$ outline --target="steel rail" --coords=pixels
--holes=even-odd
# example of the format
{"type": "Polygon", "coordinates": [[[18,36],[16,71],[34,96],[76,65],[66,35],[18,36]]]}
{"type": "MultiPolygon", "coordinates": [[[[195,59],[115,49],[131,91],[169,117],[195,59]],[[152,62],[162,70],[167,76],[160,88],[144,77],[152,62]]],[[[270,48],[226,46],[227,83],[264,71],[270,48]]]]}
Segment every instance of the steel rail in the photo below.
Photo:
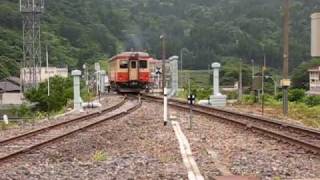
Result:
{"type": "MultiPolygon", "coordinates": [[[[311,138],[314,138],[320,142],[320,131],[315,129],[291,124],[277,120],[268,118],[251,115],[246,114],[223,109],[215,108],[207,106],[199,105],[194,105],[193,111],[202,114],[217,118],[222,120],[232,122],[261,133],[279,140],[284,140],[289,143],[305,149],[317,154],[320,154],[320,144],[308,141],[308,140],[296,137],[294,137],[298,134],[302,135],[307,135],[311,138]],[[263,127],[264,125],[271,126],[274,128],[285,129],[285,133],[281,133],[276,131],[269,128],[263,127]],[[292,133],[296,133],[293,137],[292,133]]],[[[186,101],[179,100],[175,99],[170,99],[169,105],[178,108],[185,110],[189,109],[189,106],[186,101]]],[[[162,103],[162,97],[155,96],[143,94],[143,98],[151,100],[155,102],[162,103]]]]}
{"type": "Polygon", "coordinates": [[[77,121],[81,121],[85,120],[89,118],[94,118],[101,115],[102,114],[107,113],[122,106],[126,101],[128,97],[124,97],[119,103],[111,107],[103,109],[101,112],[95,112],[87,114],[86,115],[61,122],[51,125],[41,128],[24,133],[16,136],[1,140],[0,141],[0,145],[3,145],[12,141],[20,139],[29,137],[46,131],[54,128],[69,124],[77,121]]]}
{"type": "Polygon", "coordinates": [[[137,103],[137,104],[130,108],[119,113],[103,118],[94,122],[88,124],[79,128],[77,128],[71,131],[64,133],[61,134],[47,140],[34,144],[30,146],[11,153],[0,157],[0,163],[4,162],[19,155],[23,154],[30,151],[44,146],[58,141],[58,140],[62,140],[64,138],[74,134],[82,131],[89,128],[96,126],[102,123],[110,120],[117,119],[126,115],[136,110],[141,107],[141,103],[137,103]]]}

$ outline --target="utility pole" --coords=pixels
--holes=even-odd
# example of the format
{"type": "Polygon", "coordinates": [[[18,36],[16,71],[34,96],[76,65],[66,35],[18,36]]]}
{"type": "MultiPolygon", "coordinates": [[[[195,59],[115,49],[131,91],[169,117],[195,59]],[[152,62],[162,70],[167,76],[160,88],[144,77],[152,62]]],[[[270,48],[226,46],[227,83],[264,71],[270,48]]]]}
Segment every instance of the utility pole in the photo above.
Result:
{"type": "Polygon", "coordinates": [[[262,109],[262,115],[264,115],[264,80],[265,76],[266,64],[266,56],[265,51],[263,46],[264,57],[263,59],[262,74],[262,79],[261,77],[262,81],[262,97],[261,101],[262,109]]]}
{"type": "Polygon", "coordinates": [[[50,100],[49,101],[50,93],[50,78],[49,65],[49,61],[48,63],[49,59],[48,46],[46,43],[46,74],[48,75],[47,86],[47,94],[48,98],[47,105],[48,110],[47,115],[48,115],[48,119],[50,119],[50,102],[49,104],[50,100]]]}
{"type": "Polygon", "coordinates": [[[243,92],[242,88],[243,90],[242,83],[242,60],[240,57],[240,62],[239,73],[239,77],[238,92],[238,101],[241,102],[242,100],[242,96],[243,92]]]}
{"type": "Polygon", "coordinates": [[[165,35],[161,35],[160,37],[162,50],[162,88],[163,90],[166,86],[166,58],[165,43],[165,35]]]}
{"type": "MultiPolygon", "coordinates": [[[[242,58],[240,58],[239,74],[238,90],[238,101],[241,102],[242,100],[243,89],[242,86],[242,58]]],[[[239,40],[236,40],[236,44],[239,51],[239,40]]]]}
{"type": "Polygon", "coordinates": [[[48,85],[47,83],[48,88],[48,92],[47,93],[49,98],[50,94],[50,78],[49,65],[48,60],[49,62],[48,46],[47,44],[46,46],[46,72],[48,76],[48,82],[47,80],[48,85]]]}
{"type": "Polygon", "coordinates": [[[283,36],[283,78],[281,83],[283,90],[283,113],[286,117],[288,114],[288,90],[291,83],[289,77],[288,78],[288,73],[289,53],[289,10],[290,6],[289,4],[289,0],[284,0],[284,9],[283,36]]]}

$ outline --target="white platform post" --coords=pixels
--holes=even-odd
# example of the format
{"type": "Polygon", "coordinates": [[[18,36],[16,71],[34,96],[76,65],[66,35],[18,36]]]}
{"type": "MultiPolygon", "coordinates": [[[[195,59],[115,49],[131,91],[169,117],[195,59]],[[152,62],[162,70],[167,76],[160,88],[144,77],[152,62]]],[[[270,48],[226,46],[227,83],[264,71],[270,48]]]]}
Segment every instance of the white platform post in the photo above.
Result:
{"type": "Polygon", "coordinates": [[[164,115],[163,113],[164,119],[164,126],[166,126],[168,121],[168,94],[167,96],[168,91],[167,88],[164,88],[164,115]]]}
{"type": "Polygon", "coordinates": [[[102,70],[100,72],[100,91],[101,93],[105,93],[105,81],[106,71],[102,70]]]}
{"type": "Polygon", "coordinates": [[[74,88],[74,110],[77,111],[81,111],[82,109],[81,103],[80,90],[80,81],[81,71],[79,70],[76,70],[72,71],[72,72],[74,88]]]}
{"type": "Polygon", "coordinates": [[[9,123],[8,117],[5,113],[5,115],[3,115],[3,120],[6,125],[10,124],[9,123]]]}
{"type": "Polygon", "coordinates": [[[221,66],[220,63],[214,63],[212,64],[213,72],[213,94],[210,98],[210,102],[212,106],[217,107],[222,107],[226,106],[226,96],[221,94],[220,92],[219,81],[219,70],[221,66]]]}
{"type": "Polygon", "coordinates": [[[169,58],[170,62],[171,84],[171,94],[168,96],[172,96],[176,95],[177,92],[179,87],[178,81],[179,77],[178,72],[178,61],[179,57],[177,56],[173,56],[169,58]]]}

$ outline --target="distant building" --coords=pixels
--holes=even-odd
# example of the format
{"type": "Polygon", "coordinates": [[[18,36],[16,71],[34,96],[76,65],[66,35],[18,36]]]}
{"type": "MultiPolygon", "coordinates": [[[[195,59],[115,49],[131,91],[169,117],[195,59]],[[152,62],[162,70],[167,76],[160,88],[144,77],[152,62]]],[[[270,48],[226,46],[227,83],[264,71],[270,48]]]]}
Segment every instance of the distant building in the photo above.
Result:
{"type": "Polygon", "coordinates": [[[320,95],[320,66],[314,68],[312,68],[308,70],[309,72],[309,88],[310,88],[308,92],[309,95],[320,95]]]}
{"type": "Polygon", "coordinates": [[[23,103],[24,96],[23,95],[21,92],[20,81],[20,79],[16,77],[10,77],[1,81],[0,82],[0,105],[19,105],[23,103]]]}
{"type": "MultiPolygon", "coordinates": [[[[46,81],[49,77],[59,76],[64,77],[68,77],[68,69],[66,68],[61,68],[51,67],[47,68],[45,67],[41,67],[43,68],[38,68],[36,71],[37,82],[42,82],[46,81]]],[[[20,71],[20,79],[21,79],[23,84],[32,84],[32,79],[33,73],[32,69],[26,68],[22,68],[20,71]]]]}

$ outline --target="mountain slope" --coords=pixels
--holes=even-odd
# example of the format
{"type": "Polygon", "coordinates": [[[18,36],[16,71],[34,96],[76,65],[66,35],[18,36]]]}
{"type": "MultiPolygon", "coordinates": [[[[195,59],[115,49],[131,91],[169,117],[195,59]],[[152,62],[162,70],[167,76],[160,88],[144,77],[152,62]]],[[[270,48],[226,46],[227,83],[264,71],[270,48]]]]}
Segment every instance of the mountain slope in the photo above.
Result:
{"type": "MultiPolygon", "coordinates": [[[[146,50],[159,57],[160,46],[159,35],[164,32],[167,36],[168,48],[168,55],[178,54],[182,48],[186,48],[184,61],[185,68],[194,69],[206,68],[213,61],[222,61],[230,57],[242,58],[249,63],[253,58],[257,62],[261,61],[264,48],[267,56],[268,65],[278,68],[281,64],[281,44],[282,34],[281,1],[276,0],[188,0],[62,0],[47,1],[46,10],[42,18],[42,37],[43,45],[48,44],[51,64],[59,66],[67,65],[72,68],[80,67],[84,63],[92,63],[100,59],[107,58],[121,51],[133,48],[137,50],[146,50]]],[[[22,18],[18,10],[18,0],[2,0],[0,7],[0,77],[17,74],[17,69],[22,58],[21,25],[22,18]]],[[[290,64],[292,68],[309,59],[310,40],[310,13],[320,11],[320,3],[316,0],[294,0],[292,4],[291,23],[291,51],[290,64]]]]}

